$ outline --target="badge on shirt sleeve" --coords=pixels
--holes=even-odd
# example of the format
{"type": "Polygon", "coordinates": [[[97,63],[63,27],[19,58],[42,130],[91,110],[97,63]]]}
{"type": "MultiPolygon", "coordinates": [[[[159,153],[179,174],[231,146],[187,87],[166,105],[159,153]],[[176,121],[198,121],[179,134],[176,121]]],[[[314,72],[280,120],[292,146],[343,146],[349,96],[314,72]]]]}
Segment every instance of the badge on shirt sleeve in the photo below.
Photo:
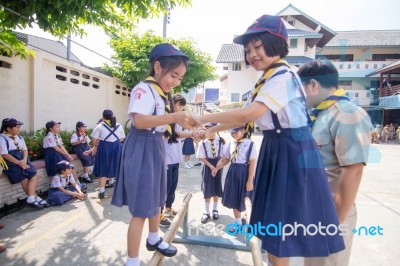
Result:
{"type": "Polygon", "coordinates": [[[133,91],[135,99],[136,99],[140,100],[142,96],[142,95],[147,93],[146,90],[143,89],[139,87],[133,91]]]}

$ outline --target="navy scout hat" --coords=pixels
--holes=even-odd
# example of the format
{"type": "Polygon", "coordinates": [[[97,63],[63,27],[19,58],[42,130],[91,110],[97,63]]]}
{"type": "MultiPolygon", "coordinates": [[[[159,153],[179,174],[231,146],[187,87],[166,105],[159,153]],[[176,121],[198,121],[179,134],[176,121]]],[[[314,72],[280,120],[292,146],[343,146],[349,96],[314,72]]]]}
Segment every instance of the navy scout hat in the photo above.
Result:
{"type": "Polygon", "coordinates": [[[76,123],[76,127],[77,129],[82,127],[86,127],[86,124],[81,121],[79,121],[76,123]]]}
{"type": "Polygon", "coordinates": [[[47,122],[45,126],[46,126],[46,130],[49,130],[57,124],[61,124],[61,122],[57,122],[53,120],[51,120],[47,122]]]}
{"type": "Polygon", "coordinates": [[[234,128],[229,131],[231,133],[235,133],[239,131],[245,127],[243,126],[239,126],[241,127],[234,128]]]}
{"type": "Polygon", "coordinates": [[[180,56],[186,58],[188,61],[189,59],[190,58],[175,46],[169,43],[164,43],[155,46],[150,53],[149,58],[150,62],[152,63],[161,57],[172,56],[180,56]]]}
{"type": "Polygon", "coordinates": [[[74,169],[74,165],[69,162],[65,160],[63,160],[61,161],[56,164],[57,168],[57,172],[58,170],[59,172],[67,169],[74,169]]]}
{"type": "Polygon", "coordinates": [[[288,39],[288,34],[285,26],[284,23],[280,17],[276,16],[267,15],[263,15],[254,22],[246,31],[246,32],[241,35],[234,38],[233,42],[235,43],[244,45],[244,39],[249,35],[259,33],[267,32],[278,37],[282,38],[286,40],[288,39]]]}
{"type": "Polygon", "coordinates": [[[1,130],[0,131],[2,132],[6,130],[6,128],[10,128],[14,127],[18,125],[23,125],[23,123],[19,121],[14,118],[6,118],[2,120],[1,130]]]}

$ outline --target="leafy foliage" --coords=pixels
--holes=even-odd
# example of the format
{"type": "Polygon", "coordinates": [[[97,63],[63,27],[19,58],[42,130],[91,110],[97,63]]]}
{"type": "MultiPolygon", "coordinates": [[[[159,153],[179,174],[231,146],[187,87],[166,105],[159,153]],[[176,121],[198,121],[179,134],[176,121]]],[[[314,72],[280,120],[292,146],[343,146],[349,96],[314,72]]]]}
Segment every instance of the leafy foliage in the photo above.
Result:
{"type": "MultiPolygon", "coordinates": [[[[111,66],[109,65],[106,66],[107,70],[112,72],[114,76],[118,77],[126,83],[131,88],[145,78],[149,70],[150,64],[148,56],[154,46],[158,44],[168,42],[166,40],[150,31],[142,35],[126,33],[121,33],[111,36],[110,45],[116,53],[113,58],[117,63],[111,66]]],[[[197,48],[193,40],[189,39],[184,39],[176,40],[170,39],[168,41],[180,48],[183,52],[189,56],[190,60],[188,70],[180,85],[175,91],[187,90],[209,80],[213,80],[218,77],[215,73],[215,67],[211,65],[212,58],[197,48]]]]}
{"type": "Polygon", "coordinates": [[[163,13],[167,13],[167,7],[172,8],[178,5],[183,6],[187,6],[191,4],[191,0],[26,0],[20,1],[0,0],[0,33],[7,32],[8,34],[0,34],[0,48],[8,47],[11,52],[24,57],[30,53],[19,51],[17,46],[23,45],[22,41],[18,41],[19,44],[15,45],[15,39],[11,42],[6,40],[12,29],[19,28],[32,27],[33,23],[37,24],[43,30],[59,37],[66,36],[69,32],[80,35],[84,34],[83,26],[87,24],[100,26],[107,32],[113,32],[120,28],[131,29],[140,19],[158,16],[163,13]]]}

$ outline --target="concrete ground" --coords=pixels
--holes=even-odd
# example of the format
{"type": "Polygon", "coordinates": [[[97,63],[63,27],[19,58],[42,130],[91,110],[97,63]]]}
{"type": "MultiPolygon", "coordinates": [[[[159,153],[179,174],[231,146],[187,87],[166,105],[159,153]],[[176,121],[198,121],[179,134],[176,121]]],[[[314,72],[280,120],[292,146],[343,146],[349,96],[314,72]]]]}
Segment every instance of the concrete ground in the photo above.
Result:
{"type": "MultiPolygon", "coordinates": [[[[6,226],[0,232],[0,244],[7,245],[7,251],[0,255],[0,265],[27,265],[31,266],[42,265],[123,265],[126,259],[126,233],[130,218],[129,209],[111,206],[112,189],[108,189],[106,197],[102,201],[97,198],[97,183],[89,184],[88,199],[84,201],[73,200],[60,207],[54,207],[39,211],[34,211],[27,208],[2,218],[0,223],[6,226]]],[[[397,245],[400,234],[399,224],[400,220],[400,145],[392,144],[373,144],[372,162],[365,168],[363,179],[357,199],[358,213],[358,227],[363,226],[367,228],[380,226],[384,235],[355,235],[350,265],[400,265],[400,253],[397,245]]],[[[175,244],[179,251],[175,257],[164,259],[164,265],[252,265],[251,253],[245,251],[190,244],[175,244]]],[[[185,195],[189,192],[193,193],[189,208],[188,220],[193,227],[199,226],[204,204],[200,189],[201,173],[201,166],[185,170],[181,165],[180,176],[174,208],[179,209],[185,195]]],[[[231,211],[220,205],[220,220],[209,222],[211,233],[217,224],[228,224],[233,221],[231,211]]],[[[140,254],[142,265],[147,265],[153,253],[146,250],[147,224],[142,239],[140,254]]],[[[301,258],[293,258],[290,266],[302,265],[301,258]]],[[[260,148],[261,135],[256,135],[252,138],[260,148]]],[[[199,234],[204,235],[210,232],[200,228],[199,234]]],[[[234,240],[243,240],[243,237],[235,237],[234,240]]],[[[221,237],[234,238],[225,234],[221,237]]],[[[182,227],[177,234],[182,235],[182,227]]],[[[229,138],[229,134],[223,136],[229,138]]]]}

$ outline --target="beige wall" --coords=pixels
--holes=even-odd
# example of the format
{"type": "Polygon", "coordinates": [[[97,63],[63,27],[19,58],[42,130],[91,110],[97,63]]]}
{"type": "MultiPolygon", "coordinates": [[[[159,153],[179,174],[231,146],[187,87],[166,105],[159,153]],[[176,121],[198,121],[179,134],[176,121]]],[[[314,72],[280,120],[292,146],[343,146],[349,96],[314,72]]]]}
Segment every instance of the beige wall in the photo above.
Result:
{"type": "Polygon", "coordinates": [[[36,51],[35,58],[30,58],[23,60],[16,58],[0,57],[0,60],[9,62],[13,65],[11,69],[0,67],[0,106],[1,120],[5,117],[15,117],[25,123],[23,129],[29,131],[36,130],[43,127],[48,120],[62,121],[62,130],[74,130],[77,120],[83,120],[91,129],[95,126],[105,107],[113,110],[119,123],[123,124],[127,119],[127,112],[129,101],[129,92],[125,85],[119,80],[89,69],[42,51],[36,51]],[[56,74],[65,77],[65,81],[57,79],[56,74]],[[78,84],[71,83],[71,79],[76,79],[78,84]],[[60,72],[56,67],[63,68],[60,72]],[[98,90],[92,87],[98,85],[98,90]],[[79,75],[72,75],[71,71],[79,75]],[[114,92],[119,91],[120,95],[114,92]],[[119,89],[115,87],[119,85],[119,89]]]}

